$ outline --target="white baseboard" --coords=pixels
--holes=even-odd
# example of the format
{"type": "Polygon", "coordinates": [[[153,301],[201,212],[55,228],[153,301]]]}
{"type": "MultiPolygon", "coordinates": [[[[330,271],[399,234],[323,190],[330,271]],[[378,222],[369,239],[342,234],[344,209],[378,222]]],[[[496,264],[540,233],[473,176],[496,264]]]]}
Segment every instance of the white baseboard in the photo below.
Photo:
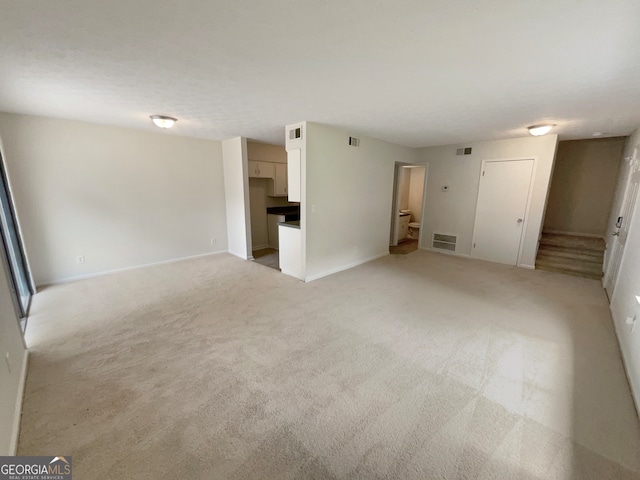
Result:
{"type": "MultiPolygon", "coordinates": [[[[448,251],[436,249],[428,247],[419,247],[419,249],[447,255],[473,259],[472,255],[448,251]]],[[[518,264],[517,267],[528,269],[535,269],[535,265],[522,264],[518,264]]]]}
{"type": "Polygon", "coordinates": [[[298,275],[288,271],[280,269],[281,273],[294,278],[298,280],[304,281],[305,280],[298,275]]]}
{"type": "Polygon", "coordinates": [[[591,234],[576,232],[559,231],[553,230],[543,230],[543,232],[542,233],[566,235],[577,236],[587,237],[594,238],[600,238],[604,239],[604,235],[600,234],[591,234]]]}
{"type": "Polygon", "coordinates": [[[317,274],[311,276],[307,276],[304,280],[305,282],[309,282],[331,275],[369,262],[389,255],[388,250],[387,252],[363,259],[343,266],[337,267],[327,271],[317,274]]]}
{"type": "Polygon", "coordinates": [[[178,262],[186,260],[225,253],[229,253],[227,249],[223,251],[212,252],[162,261],[122,268],[97,272],[85,275],[70,277],[43,283],[37,284],[37,288],[41,288],[53,285],[61,284],[108,275],[137,269],[178,262]]]}
{"type": "Polygon", "coordinates": [[[263,244],[265,245],[252,246],[252,251],[269,248],[273,248],[268,244],[263,244]]]}
{"type": "Polygon", "coordinates": [[[28,365],[29,351],[25,349],[22,365],[22,369],[18,389],[18,395],[16,401],[12,431],[10,450],[11,454],[15,456],[17,452],[21,420],[22,410],[26,381],[28,365]]]}
{"type": "Polygon", "coordinates": [[[456,252],[450,251],[445,250],[435,249],[431,247],[419,247],[419,249],[424,250],[431,251],[429,252],[439,253],[447,255],[462,257],[467,258],[473,258],[468,254],[464,254],[456,252]]]}

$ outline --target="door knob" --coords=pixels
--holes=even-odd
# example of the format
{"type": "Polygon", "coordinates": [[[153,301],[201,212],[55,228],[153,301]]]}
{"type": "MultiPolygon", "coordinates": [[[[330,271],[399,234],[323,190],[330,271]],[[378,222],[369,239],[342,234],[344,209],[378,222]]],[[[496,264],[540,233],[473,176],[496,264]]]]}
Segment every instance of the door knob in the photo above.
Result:
{"type": "Polygon", "coordinates": [[[523,222],[523,218],[522,220],[521,218],[517,220],[517,223],[522,223],[523,222]]]}

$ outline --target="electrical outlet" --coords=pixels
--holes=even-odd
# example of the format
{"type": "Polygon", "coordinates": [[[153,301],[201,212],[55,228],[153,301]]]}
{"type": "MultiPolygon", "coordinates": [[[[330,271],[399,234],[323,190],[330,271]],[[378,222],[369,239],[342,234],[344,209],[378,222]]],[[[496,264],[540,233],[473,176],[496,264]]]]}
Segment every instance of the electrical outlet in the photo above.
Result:
{"type": "Polygon", "coordinates": [[[76,263],[79,264],[84,264],[85,262],[85,257],[82,255],[76,257],[76,263]]]}
{"type": "Polygon", "coordinates": [[[210,241],[211,245],[216,245],[217,243],[217,239],[215,238],[211,238],[210,241]]]}
{"type": "Polygon", "coordinates": [[[5,359],[9,373],[11,373],[12,367],[10,356],[10,352],[6,352],[5,359]]]}

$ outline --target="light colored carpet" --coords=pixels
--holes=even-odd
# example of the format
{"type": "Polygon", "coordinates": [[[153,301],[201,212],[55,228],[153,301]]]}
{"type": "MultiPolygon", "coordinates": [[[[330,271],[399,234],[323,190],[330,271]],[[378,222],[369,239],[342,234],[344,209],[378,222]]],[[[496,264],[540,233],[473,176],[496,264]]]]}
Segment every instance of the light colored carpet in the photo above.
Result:
{"type": "Polygon", "coordinates": [[[536,260],[536,268],[550,271],[600,280],[603,275],[603,268],[604,254],[606,247],[604,240],[600,238],[543,233],[536,260]]]}
{"type": "Polygon", "coordinates": [[[72,454],[77,479],[581,479],[640,479],[640,428],[624,373],[604,293],[598,281],[417,251],[409,255],[392,255],[307,285],[267,268],[223,254],[153,267],[47,288],[35,297],[27,334],[31,355],[18,454],[72,454]]]}
{"type": "Polygon", "coordinates": [[[279,265],[279,251],[274,249],[264,249],[267,251],[266,254],[263,254],[256,257],[255,251],[254,254],[254,260],[255,262],[268,267],[273,268],[279,271],[280,270],[279,265]]]}
{"type": "Polygon", "coordinates": [[[389,249],[390,254],[406,254],[414,252],[418,249],[418,239],[411,239],[409,238],[397,244],[397,246],[390,246],[389,249]]]}

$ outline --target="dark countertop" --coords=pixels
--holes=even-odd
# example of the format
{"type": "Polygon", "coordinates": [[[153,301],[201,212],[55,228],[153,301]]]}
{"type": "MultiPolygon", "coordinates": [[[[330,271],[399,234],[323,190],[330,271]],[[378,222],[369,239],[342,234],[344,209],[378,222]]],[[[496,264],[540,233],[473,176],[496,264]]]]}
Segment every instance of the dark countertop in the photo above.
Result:
{"type": "Polygon", "coordinates": [[[300,210],[300,206],[285,206],[281,207],[267,207],[267,214],[286,215],[299,215],[300,210]]]}
{"type": "Polygon", "coordinates": [[[281,226],[287,227],[300,229],[300,221],[298,220],[294,221],[279,222],[278,225],[281,226]]]}

